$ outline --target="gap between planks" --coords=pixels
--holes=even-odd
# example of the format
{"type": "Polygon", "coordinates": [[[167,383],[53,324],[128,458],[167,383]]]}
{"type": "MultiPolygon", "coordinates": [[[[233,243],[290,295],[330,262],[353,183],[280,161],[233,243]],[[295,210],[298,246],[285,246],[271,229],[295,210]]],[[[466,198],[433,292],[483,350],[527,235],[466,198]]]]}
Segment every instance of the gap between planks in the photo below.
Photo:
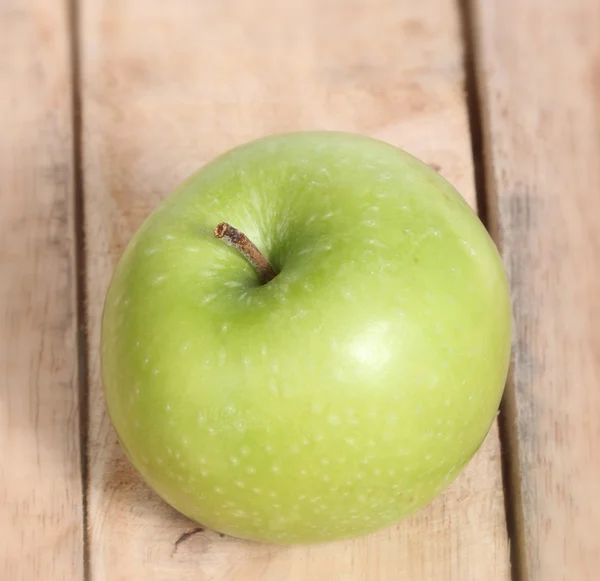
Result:
{"type": "MultiPolygon", "coordinates": [[[[482,117],[482,88],[479,83],[476,59],[478,47],[475,26],[474,7],[471,0],[457,0],[460,17],[464,56],[466,100],[467,104],[478,215],[502,253],[498,228],[498,223],[490,209],[498,203],[494,195],[493,179],[486,167],[486,138],[484,134],[485,129],[482,117]]],[[[526,569],[523,564],[525,556],[525,540],[523,528],[523,509],[521,496],[519,456],[518,451],[518,435],[511,426],[516,416],[516,403],[512,378],[513,368],[511,363],[498,417],[498,423],[501,454],[501,461],[507,532],[509,544],[512,581],[526,581],[526,569]]]]}
{"type": "Polygon", "coordinates": [[[66,0],[68,42],[70,63],[71,87],[71,104],[73,147],[72,153],[73,167],[73,209],[74,213],[73,224],[74,256],[76,272],[75,279],[77,348],[79,413],[80,437],[80,458],[82,487],[83,581],[89,581],[91,577],[89,553],[88,512],[88,442],[89,392],[87,318],[86,257],[85,216],[83,176],[82,133],[83,106],[81,92],[81,77],[80,73],[81,55],[79,8],[79,0],[66,0]]]}

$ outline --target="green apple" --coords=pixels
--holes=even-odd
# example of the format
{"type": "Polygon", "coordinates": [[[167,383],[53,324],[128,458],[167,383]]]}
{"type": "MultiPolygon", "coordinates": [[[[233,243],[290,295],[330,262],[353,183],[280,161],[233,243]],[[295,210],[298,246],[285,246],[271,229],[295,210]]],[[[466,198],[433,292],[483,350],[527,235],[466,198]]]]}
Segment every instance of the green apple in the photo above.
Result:
{"type": "Polygon", "coordinates": [[[309,543],[352,537],[385,527],[425,505],[453,480],[481,445],[497,413],[507,373],[510,348],[510,308],[506,277],[498,251],[478,218],[451,185],[423,163],[399,149],[367,137],[335,132],[302,132],[267,137],[236,148],[205,166],[156,209],[132,238],[117,267],[107,295],[102,328],[102,371],[108,411],[129,459],[153,489],[177,510],[210,528],[241,538],[280,543],[309,543]],[[214,236],[214,228],[224,220],[246,234],[278,274],[268,282],[242,252],[214,236]]]}

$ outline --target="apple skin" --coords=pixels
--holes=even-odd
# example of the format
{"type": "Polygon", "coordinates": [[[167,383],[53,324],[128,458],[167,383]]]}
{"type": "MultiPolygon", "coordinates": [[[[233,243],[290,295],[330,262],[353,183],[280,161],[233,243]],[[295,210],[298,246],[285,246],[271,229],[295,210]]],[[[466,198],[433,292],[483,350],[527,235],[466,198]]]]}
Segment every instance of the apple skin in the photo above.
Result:
{"type": "Polygon", "coordinates": [[[109,414],[128,457],[150,486],[177,510],[208,527],[236,537],[276,543],[313,543],[353,537],[383,528],[424,506],[451,482],[480,447],[498,411],[510,357],[510,307],[507,283],[499,252],[476,215],[449,182],[412,156],[383,142],[350,133],[302,132],[266,137],[234,149],[205,166],[154,211],[131,240],[116,269],[106,298],[102,334],[102,375],[109,414]],[[281,273],[265,286],[242,255],[213,236],[213,228],[223,220],[244,231],[281,273]]]}

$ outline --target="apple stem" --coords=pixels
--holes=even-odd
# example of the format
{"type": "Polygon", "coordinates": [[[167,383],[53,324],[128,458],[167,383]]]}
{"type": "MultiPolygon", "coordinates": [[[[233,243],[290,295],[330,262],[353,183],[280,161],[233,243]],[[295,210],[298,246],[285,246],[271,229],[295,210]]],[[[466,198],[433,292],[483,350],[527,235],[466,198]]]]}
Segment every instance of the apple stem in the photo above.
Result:
{"type": "Polygon", "coordinates": [[[259,273],[262,283],[266,284],[278,275],[267,259],[245,234],[226,222],[222,222],[215,228],[214,233],[215,238],[223,240],[242,254],[255,268],[259,273]]]}

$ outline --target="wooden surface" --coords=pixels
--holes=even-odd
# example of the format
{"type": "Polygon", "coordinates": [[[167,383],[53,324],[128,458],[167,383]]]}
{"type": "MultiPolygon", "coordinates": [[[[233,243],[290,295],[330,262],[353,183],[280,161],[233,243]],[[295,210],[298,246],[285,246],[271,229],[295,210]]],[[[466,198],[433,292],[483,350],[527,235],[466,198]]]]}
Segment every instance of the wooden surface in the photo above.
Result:
{"type": "Polygon", "coordinates": [[[73,188],[71,87],[65,2],[46,3],[40,0],[29,2],[0,2],[0,420],[0,579],[8,581],[81,579],[83,570],[83,518],[79,431],[75,275],[73,232],[73,188]]]}
{"type": "Polygon", "coordinates": [[[179,580],[210,581],[473,581],[594,581],[600,568],[600,502],[596,501],[600,478],[600,170],[600,6],[595,0],[289,0],[282,2],[231,0],[61,0],[7,0],[0,4],[0,407],[0,580],[95,581],[179,580]],[[478,175],[479,199],[490,228],[502,248],[514,298],[514,363],[501,419],[501,442],[497,425],[460,479],[426,509],[395,527],[365,538],[317,547],[277,547],[246,543],[205,531],[190,535],[196,525],[169,508],[141,482],[121,451],[107,417],[101,390],[98,347],[102,304],[110,275],[128,239],[158,202],[194,170],[222,151],[249,139],[277,131],[320,128],[359,131],[401,146],[438,169],[475,205],[474,175],[478,175]],[[88,332],[88,343],[78,342],[77,317],[88,332]],[[77,7],[78,18],[70,21],[68,7],[77,7]]]}
{"type": "Polygon", "coordinates": [[[510,407],[512,436],[510,452],[513,458],[514,518],[519,541],[521,578],[532,581],[595,580],[600,577],[600,503],[597,499],[600,480],[600,3],[583,0],[480,0],[474,1],[478,36],[477,48],[480,91],[484,98],[483,119],[486,135],[491,218],[500,237],[512,287],[515,320],[514,397],[510,407]]]}

